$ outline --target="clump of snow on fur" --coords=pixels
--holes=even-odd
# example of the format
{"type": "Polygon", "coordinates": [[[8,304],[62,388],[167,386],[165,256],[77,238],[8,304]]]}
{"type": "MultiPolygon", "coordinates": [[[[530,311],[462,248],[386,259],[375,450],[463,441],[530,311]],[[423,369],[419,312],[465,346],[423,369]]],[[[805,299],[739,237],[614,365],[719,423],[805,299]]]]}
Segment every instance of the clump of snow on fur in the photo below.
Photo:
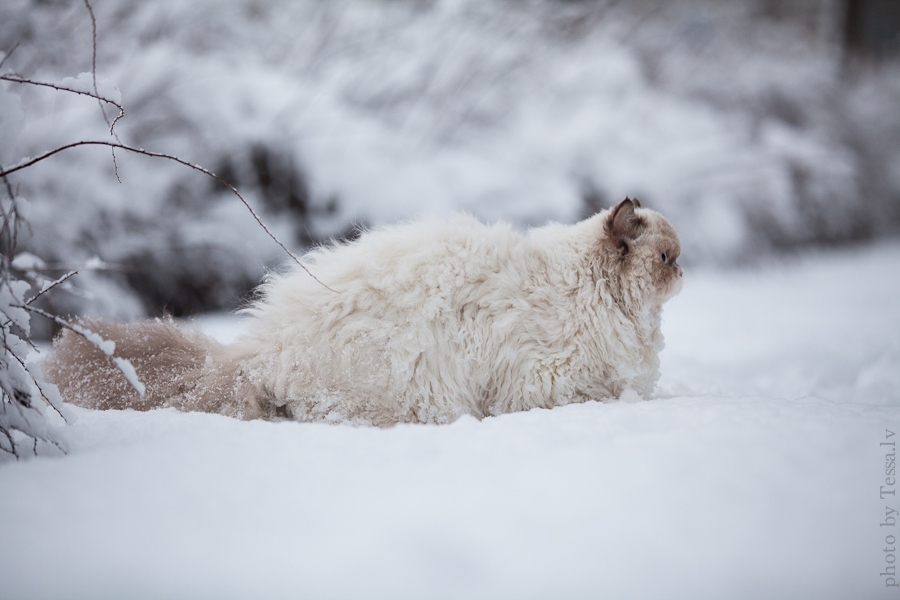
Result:
{"type": "Polygon", "coordinates": [[[113,357],[113,361],[116,366],[129,383],[137,392],[140,397],[144,397],[146,392],[146,388],[143,382],[141,382],[132,363],[129,360],[117,357],[113,357]]]}
{"type": "Polygon", "coordinates": [[[71,329],[83,337],[109,357],[114,356],[116,345],[114,341],[104,339],[104,338],[88,328],[83,327],[77,324],[72,324],[71,329]]]}

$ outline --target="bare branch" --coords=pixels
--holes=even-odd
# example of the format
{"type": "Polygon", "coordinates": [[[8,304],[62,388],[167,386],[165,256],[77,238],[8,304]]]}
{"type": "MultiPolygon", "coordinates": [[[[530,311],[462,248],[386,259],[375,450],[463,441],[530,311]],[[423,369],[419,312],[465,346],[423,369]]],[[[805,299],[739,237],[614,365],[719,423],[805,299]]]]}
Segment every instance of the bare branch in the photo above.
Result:
{"type": "Polygon", "coordinates": [[[17,197],[16,193],[13,189],[8,177],[2,176],[10,202],[8,213],[0,202],[0,217],[2,217],[2,223],[0,223],[0,231],[3,235],[0,238],[0,255],[9,254],[10,260],[14,249],[17,245],[18,232],[18,228],[20,220],[16,205],[17,197]]]}
{"type": "MultiPolygon", "coordinates": [[[[63,413],[51,402],[39,381],[32,373],[24,361],[15,353],[9,352],[22,367],[31,379],[34,384],[37,388],[41,396],[47,405],[49,405],[64,421],[68,423],[68,421],[63,413]]],[[[44,441],[50,441],[49,439],[44,441]]]]}
{"type": "Polygon", "coordinates": [[[101,103],[101,108],[104,102],[112,105],[120,112],[111,123],[103,111],[104,118],[110,127],[110,133],[114,135],[114,128],[117,123],[125,114],[124,107],[120,103],[101,95],[97,92],[96,81],[94,82],[95,93],[75,89],[65,86],[53,83],[32,80],[16,74],[10,74],[6,75],[0,75],[0,80],[8,81],[14,83],[31,85],[51,88],[57,90],[85,96],[93,98],[97,100],[101,103]]]}
{"type": "MultiPolygon", "coordinates": [[[[15,193],[10,182],[9,182],[8,178],[4,176],[3,178],[4,185],[6,189],[7,194],[11,201],[15,199],[15,193]]],[[[0,169],[2,169],[2,166],[0,166],[0,169]]],[[[5,217],[5,212],[4,215],[5,217]]]]}
{"type": "MultiPolygon", "coordinates": [[[[92,61],[91,72],[93,83],[94,93],[99,96],[96,73],[97,61],[97,23],[92,6],[88,0],[84,0],[84,4],[88,11],[90,17],[92,30],[92,61]]],[[[99,106],[105,121],[110,128],[110,133],[113,134],[115,120],[111,124],[101,101],[99,106]]]]}
{"type": "Polygon", "coordinates": [[[26,305],[29,305],[45,294],[49,292],[56,287],[62,284],[70,278],[78,273],[78,271],[71,271],[51,283],[36,294],[30,299],[25,302],[26,305]]]}
{"type": "MultiPolygon", "coordinates": [[[[114,169],[114,173],[118,183],[121,184],[122,182],[121,178],[119,174],[117,158],[115,152],[115,147],[111,151],[113,165],[114,169]]],[[[117,141],[119,136],[116,136],[117,141]]]]}
{"type": "Polygon", "coordinates": [[[0,59],[0,68],[2,68],[5,63],[13,54],[16,51],[20,44],[18,41],[5,55],[1,61],[0,59]]]}
{"type": "Polygon", "coordinates": [[[338,292],[322,282],[271,232],[248,202],[233,185],[218,175],[200,165],[194,164],[172,155],[132,147],[124,144],[106,141],[89,141],[83,140],[58,147],[23,163],[0,172],[0,178],[4,178],[16,172],[36,164],[64,151],[82,146],[104,146],[123,150],[145,156],[170,160],[211,177],[230,190],[244,205],[266,234],[312,278],[321,285],[334,293],[338,292]]]}
{"type": "Polygon", "coordinates": [[[16,457],[17,461],[20,458],[16,449],[14,441],[9,431],[2,427],[0,427],[0,432],[5,436],[7,440],[10,445],[10,449],[6,449],[1,443],[0,445],[0,449],[16,457]]]}

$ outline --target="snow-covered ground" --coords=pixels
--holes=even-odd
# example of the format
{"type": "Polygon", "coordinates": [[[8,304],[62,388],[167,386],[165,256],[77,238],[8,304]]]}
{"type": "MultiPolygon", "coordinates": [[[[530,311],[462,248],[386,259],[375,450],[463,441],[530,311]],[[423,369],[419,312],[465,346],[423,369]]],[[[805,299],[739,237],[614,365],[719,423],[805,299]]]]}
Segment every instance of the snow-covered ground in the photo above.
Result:
{"type": "MultiPolygon", "coordinates": [[[[900,532],[898,515],[885,513],[900,508],[885,456],[900,433],[900,245],[895,244],[816,255],[746,272],[688,271],[684,292],[669,304],[664,320],[667,342],[659,391],[651,401],[582,404],[438,426],[400,426],[387,430],[286,422],[242,422],[215,415],[159,410],[146,413],[72,409],[78,420],[68,428],[69,455],[0,462],[0,598],[694,598],[888,598],[900,593],[886,576],[900,532]]],[[[203,323],[214,334],[228,338],[242,323],[221,317],[203,323]]]]}

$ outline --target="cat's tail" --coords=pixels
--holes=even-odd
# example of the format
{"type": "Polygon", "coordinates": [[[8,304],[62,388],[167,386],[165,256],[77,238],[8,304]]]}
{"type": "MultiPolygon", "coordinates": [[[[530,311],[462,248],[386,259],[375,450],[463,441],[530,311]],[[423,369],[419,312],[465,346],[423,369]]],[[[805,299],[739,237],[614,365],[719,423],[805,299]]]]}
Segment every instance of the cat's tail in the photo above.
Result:
{"type": "Polygon", "coordinates": [[[187,411],[217,412],[241,418],[257,418],[263,416],[254,392],[242,372],[240,363],[225,346],[199,332],[182,327],[170,319],[126,324],[94,320],[78,323],[81,327],[115,343],[115,357],[129,360],[146,390],[142,397],[115,365],[112,359],[88,340],[73,331],[66,330],[55,340],[53,350],[41,367],[47,380],[57,385],[65,401],[88,408],[149,410],[156,407],[170,406],[187,411]]]}

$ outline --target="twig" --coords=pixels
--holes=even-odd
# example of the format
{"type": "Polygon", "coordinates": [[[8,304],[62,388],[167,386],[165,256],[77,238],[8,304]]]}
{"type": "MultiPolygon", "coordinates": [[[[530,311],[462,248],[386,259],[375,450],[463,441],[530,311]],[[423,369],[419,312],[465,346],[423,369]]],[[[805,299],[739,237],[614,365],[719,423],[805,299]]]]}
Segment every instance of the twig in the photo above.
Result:
{"type": "MultiPolygon", "coordinates": [[[[97,83],[97,23],[93,8],[89,0],[83,0],[90,16],[92,31],[92,59],[91,72],[94,91],[97,96],[100,96],[97,83]]],[[[109,127],[110,134],[118,141],[121,142],[114,130],[116,124],[124,115],[124,107],[118,106],[120,112],[112,122],[110,122],[102,102],[98,98],[98,104],[105,121],[109,127]]],[[[116,178],[119,183],[122,183],[118,170],[118,165],[115,152],[115,148],[111,148],[111,154],[116,178]]]]}
{"type": "Polygon", "coordinates": [[[18,42],[13,45],[13,46],[5,55],[1,61],[0,59],[0,68],[2,68],[6,61],[9,59],[19,46],[21,44],[18,42]]]}
{"type": "MultiPolygon", "coordinates": [[[[114,169],[114,173],[118,183],[122,185],[122,180],[119,174],[117,158],[115,152],[114,147],[111,151],[113,165],[114,169]]],[[[116,134],[116,139],[119,139],[116,134]]]]}
{"type": "Polygon", "coordinates": [[[16,172],[43,161],[63,151],[82,146],[104,146],[123,150],[145,156],[170,160],[211,177],[229,189],[244,205],[256,221],[273,241],[289,256],[311,277],[322,286],[334,293],[338,292],[322,282],[271,232],[248,202],[233,185],[218,175],[200,165],[194,164],[172,155],[136,148],[120,143],[99,140],[95,141],[83,140],[58,147],[23,163],[0,172],[0,178],[4,178],[16,172]]]}
{"type": "MultiPolygon", "coordinates": [[[[99,96],[96,73],[97,61],[97,23],[92,6],[88,0],[84,0],[84,4],[88,11],[90,17],[92,30],[92,59],[91,72],[94,91],[97,96],[99,96]]],[[[100,109],[107,124],[110,128],[110,132],[112,135],[115,122],[111,123],[110,122],[102,103],[99,103],[100,109]]]]}
{"type": "Polygon", "coordinates": [[[2,203],[0,203],[0,217],[2,217],[2,225],[0,225],[0,233],[6,234],[0,237],[0,253],[9,253],[10,259],[14,249],[17,245],[19,217],[16,205],[17,197],[8,178],[4,175],[2,176],[10,202],[9,212],[5,210],[2,203]]]}
{"type": "Polygon", "coordinates": [[[28,367],[20,357],[14,353],[10,352],[10,353],[28,374],[31,378],[45,402],[48,405],[68,424],[68,421],[60,410],[49,399],[37,378],[33,375],[28,367]]]}
{"type": "Polygon", "coordinates": [[[10,445],[11,449],[7,449],[0,443],[0,449],[11,454],[16,457],[17,461],[20,458],[16,450],[16,446],[14,441],[10,433],[4,427],[0,427],[0,432],[5,436],[8,441],[10,445]]]}
{"type": "Polygon", "coordinates": [[[104,118],[110,127],[110,133],[115,136],[114,128],[117,123],[125,114],[123,105],[96,92],[96,83],[94,84],[95,92],[93,93],[86,91],[78,90],[65,86],[53,83],[33,80],[15,74],[0,75],[0,80],[8,81],[14,83],[25,84],[51,88],[59,91],[63,91],[96,99],[101,105],[105,102],[114,106],[119,112],[111,124],[104,111],[103,114],[104,118]]]}
{"type": "Polygon", "coordinates": [[[53,289],[58,286],[62,284],[67,280],[78,273],[78,271],[71,271],[51,283],[36,294],[30,299],[25,302],[26,305],[30,305],[40,297],[53,289]]]}
{"type": "MultiPolygon", "coordinates": [[[[6,188],[6,191],[9,198],[14,201],[16,195],[8,178],[4,176],[3,181],[6,188]]],[[[2,166],[0,166],[0,169],[2,169],[2,166]]],[[[2,215],[5,216],[5,213],[2,215]]]]}

